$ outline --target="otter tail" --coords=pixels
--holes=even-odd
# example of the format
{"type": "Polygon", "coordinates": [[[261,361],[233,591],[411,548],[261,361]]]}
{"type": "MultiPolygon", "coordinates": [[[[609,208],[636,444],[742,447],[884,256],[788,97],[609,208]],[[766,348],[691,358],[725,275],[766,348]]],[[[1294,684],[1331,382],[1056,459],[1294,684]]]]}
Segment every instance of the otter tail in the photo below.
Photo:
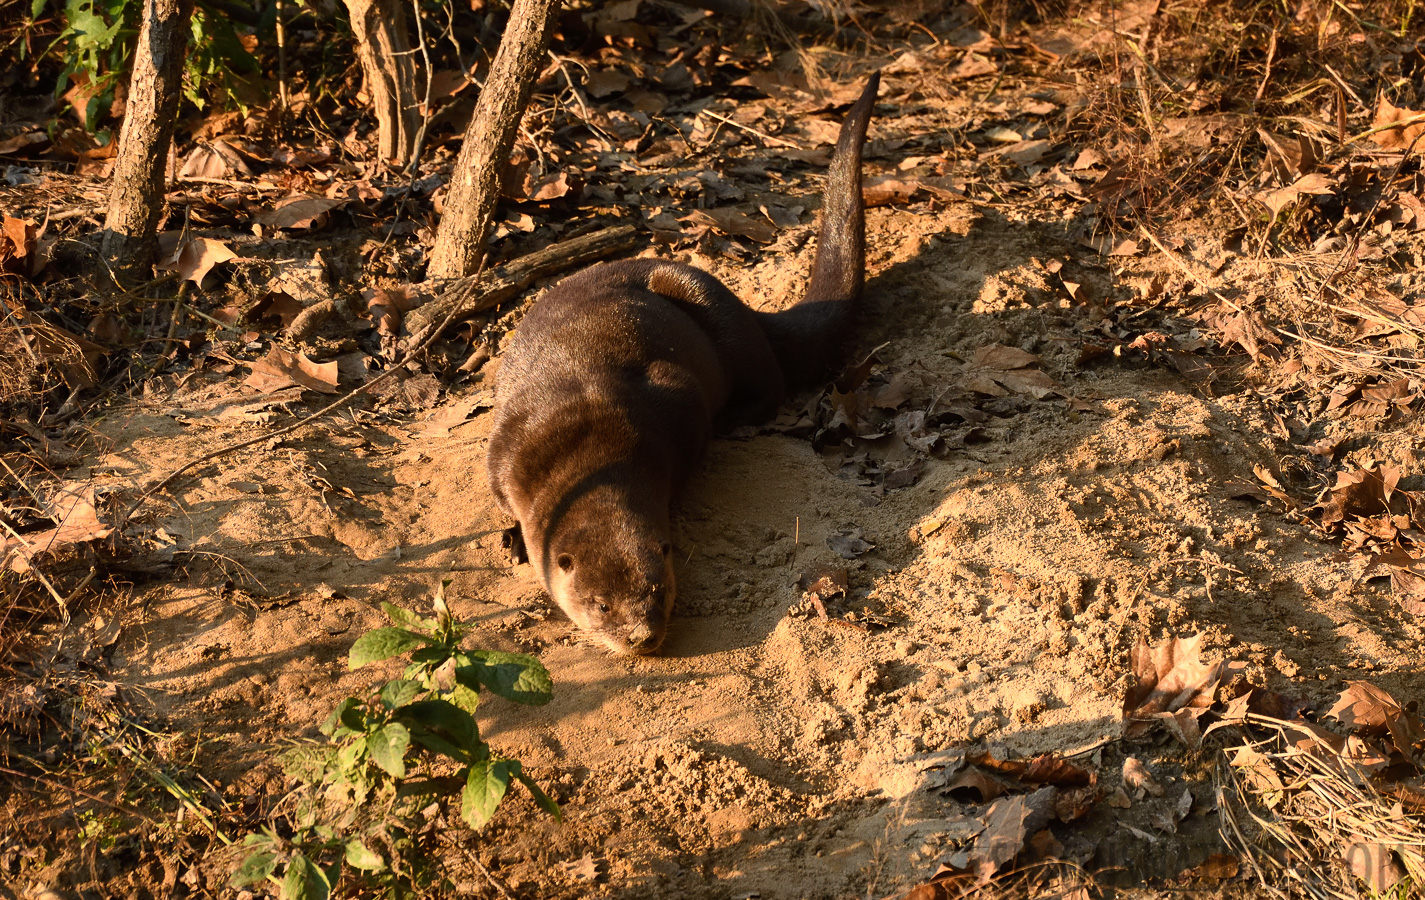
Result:
{"type": "Polygon", "coordinates": [[[802,300],[782,312],[758,312],[757,317],[779,361],[789,392],[812,386],[842,360],[842,347],[856,312],[864,280],[864,207],[861,184],[862,148],[878,90],[879,75],[873,74],[843,123],[827,177],[824,192],[817,249],[807,290],[802,300]]]}

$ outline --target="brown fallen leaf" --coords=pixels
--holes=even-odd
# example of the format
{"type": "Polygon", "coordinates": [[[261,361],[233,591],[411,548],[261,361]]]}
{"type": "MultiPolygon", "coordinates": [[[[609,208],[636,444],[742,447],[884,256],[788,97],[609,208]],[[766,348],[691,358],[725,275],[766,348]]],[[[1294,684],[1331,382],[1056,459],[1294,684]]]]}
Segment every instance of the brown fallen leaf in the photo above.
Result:
{"type": "Polygon", "coordinates": [[[471,420],[480,413],[493,407],[493,394],[487,390],[483,390],[461,400],[445,404],[436,410],[426,421],[423,433],[427,436],[444,436],[455,428],[471,420]]]}
{"type": "Polygon", "coordinates": [[[866,553],[875,548],[874,544],[864,540],[862,529],[854,525],[847,525],[841,527],[836,533],[828,537],[826,541],[828,547],[845,559],[854,559],[866,553]]]}
{"type": "Polygon", "coordinates": [[[1028,760],[999,760],[990,751],[970,754],[969,763],[1031,785],[1053,784],[1059,786],[1081,787],[1093,784],[1096,780],[1094,773],[1073,764],[1054,753],[1043,754],[1028,760]]]}
{"type": "Polygon", "coordinates": [[[596,880],[600,874],[600,867],[608,865],[601,859],[595,859],[592,853],[587,853],[577,860],[558,861],[556,865],[566,876],[575,881],[591,882],[596,880]]]}
{"type": "Polygon", "coordinates": [[[31,131],[22,133],[0,141],[0,155],[7,156],[24,156],[44,150],[51,142],[49,136],[43,131],[31,131]]]}
{"type": "Polygon", "coordinates": [[[276,319],[283,328],[287,327],[304,311],[302,303],[283,290],[274,290],[266,292],[244,315],[249,322],[256,323],[269,318],[276,319]]]}
{"type": "Polygon", "coordinates": [[[965,386],[968,390],[996,397],[1008,396],[1010,392],[1025,394],[1040,399],[1060,391],[1061,386],[1045,373],[1033,367],[1040,363],[1036,355],[1018,348],[995,344],[977,348],[974,366],[967,374],[965,386]]]}
{"type": "Polygon", "coordinates": [[[964,190],[950,178],[944,177],[910,178],[890,176],[875,176],[863,180],[863,199],[867,208],[910,203],[919,195],[924,195],[930,199],[941,201],[965,200],[964,190]]]}
{"type": "Polygon", "coordinates": [[[1354,875],[1366,883],[1373,896],[1382,897],[1391,893],[1393,889],[1407,874],[1396,858],[1391,848],[1372,842],[1356,842],[1346,846],[1342,851],[1342,855],[1354,875]]]}
{"type": "Polygon", "coordinates": [[[1211,855],[1196,867],[1187,870],[1183,873],[1192,878],[1217,881],[1234,879],[1240,870],[1240,860],[1236,855],[1218,853],[1211,855]]]}
{"type": "Polygon", "coordinates": [[[986,828],[976,837],[969,854],[969,868],[977,874],[981,884],[987,884],[1000,869],[1013,860],[1024,850],[1027,836],[1037,833],[1048,823],[1051,816],[1055,788],[1046,786],[1031,794],[1003,797],[995,801],[983,818],[986,828]]]}
{"type": "Polygon", "coordinates": [[[1408,492],[1401,492],[1402,503],[1392,503],[1401,474],[1399,467],[1387,464],[1377,466],[1340,471],[1328,497],[1310,509],[1322,511],[1321,524],[1323,528],[1330,528],[1342,522],[1349,516],[1372,516],[1379,513],[1398,514],[1409,512],[1407,505],[1414,497],[1408,492]]]}
{"type": "Polygon", "coordinates": [[[179,243],[174,254],[170,258],[159,263],[154,267],[160,270],[177,272],[182,280],[190,281],[200,286],[204,277],[217,265],[238,257],[226,244],[218,240],[194,235],[190,235],[179,243]]]}
{"type": "Polygon", "coordinates": [[[1281,339],[1267,324],[1260,314],[1251,310],[1235,311],[1220,305],[1215,309],[1202,315],[1202,321],[1209,327],[1219,332],[1219,340],[1224,349],[1234,344],[1241,347],[1255,361],[1264,355],[1276,360],[1277,354],[1269,348],[1281,344],[1281,339]]]}
{"type": "Polygon", "coordinates": [[[252,371],[244,384],[264,393],[270,392],[293,386],[298,386],[323,393],[336,393],[338,381],[338,364],[335,360],[320,364],[313,362],[302,352],[294,353],[279,347],[273,347],[264,359],[250,364],[252,371]]]}
{"type": "Polygon", "coordinates": [[[1390,576],[1392,591],[1399,598],[1402,609],[1414,615],[1425,615],[1425,556],[1418,556],[1398,545],[1383,552],[1373,555],[1363,573],[1363,577],[1370,577],[1377,568],[1385,568],[1390,576]]]}
{"type": "Polygon", "coordinates": [[[821,566],[803,573],[798,580],[797,587],[806,596],[814,595],[822,601],[837,596],[845,596],[849,586],[849,570],[843,566],[821,566]]]}
{"type": "Polygon", "coordinates": [[[760,243],[770,243],[776,240],[779,233],[777,226],[758,211],[755,215],[746,210],[732,207],[722,207],[706,210],[692,210],[684,220],[696,224],[712,227],[729,236],[741,236],[760,243]]]}
{"type": "Polygon", "coordinates": [[[344,205],[346,201],[307,194],[299,194],[280,199],[273,208],[256,213],[252,216],[252,220],[266,227],[277,229],[313,229],[323,226],[330,211],[344,205]]]}
{"type": "Polygon", "coordinates": [[[30,258],[35,251],[39,232],[37,222],[10,217],[7,213],[0,221],[0,271],[28,277],[38,273],[33,268],[30,258]]]}
{"type": "Polygon", "coordinates": [[[1374,139],[1379,146],[1386,150],[1402,149],[1413,143],[1425,130],[1425,113],[1395,106],[1386,97],[1382,96],[1372,124],[1373,129],[1389,126],[1375,135],[1374,139]]]}
{"type": "Polygon", "coordinates": [[[11,571],[20,574],[30,571],[33,561],[46,554],[57,553],[76,545],[108,537],[113,530],[101,521],[98,514],[93,485],[79,482],[65,482],[46,500],[44,512],[46,517],[55,523],[54,527],[37,532],[20,535],[6,534],[0,544],[0,558],[11,571]]]}
{"type": "Polygon", "coordinates": [[[1125,737],[1136,737],[1145,732],[1153,719],[1165,721],[1190,747],[1196,747],[1202,738],[1196,720],[1212,706],[1220,680],[1227,669],[1226,663],[1204,664],[1198,657],[1202,634],[1185,639],[1172,637],[1152,648],[1142,638],[1130,653],[1130,665],[1136,683],[1126,692],[1123,709],[1125,737]]]}
{"type": "Polygon", "coordinates": [[[1006,787],[1002,782],[991,775],[977,768],[971,767],[957,773],[942,792],[962,803],[981,804],[990,802],[1006,793],[1006,787]]]}
{"type": "Polygon", "coordinates": [[[209,142],[199,143],[184,161],[179,174],[179,179],[194,178],[224,179],[239,176],[250,177],[253,173],[241,154],[226,140],[219,139],[209,142]]]}
{"type": "Polygon", "coordinates": [[[1320,196],[1333,194],[1336,186],[1335,180],[1323,173],[1313,173],[1301,177],[1287,187],[1258,193],[1252,196],[1270,210],[1274,219],[1287,207],[1303,196],[1320,196]]]}
{"type": "Polygon", "coordinates": [[[532,173],[526,176],[523,187],[523,199],[532,202],[546,202],[567,196],[574,189],[568,172],[562,170],[554,174],[536,178],[532,173]]]}
{"type": "Polygon", "coordinates": [[[1164,796],[1165,791],[1145,765],[1138,758],[1130,756],[1125,759],[1122,771],[1123,782],[1128,788],[1134,791],[1139,799],[1146,795],[1157,797],[1164,796]]]}
{"type": "Polygon", "coordinates": [[[1415,713],[1404,708],[1386,690],[1365,682],[1351,681],[1327,713],[1351,729],[1371,734],[1389,734],[1397,751],[1408,760],[1413,758],[1415,745],[1425,739],[1425,727],[1415,713]]]}

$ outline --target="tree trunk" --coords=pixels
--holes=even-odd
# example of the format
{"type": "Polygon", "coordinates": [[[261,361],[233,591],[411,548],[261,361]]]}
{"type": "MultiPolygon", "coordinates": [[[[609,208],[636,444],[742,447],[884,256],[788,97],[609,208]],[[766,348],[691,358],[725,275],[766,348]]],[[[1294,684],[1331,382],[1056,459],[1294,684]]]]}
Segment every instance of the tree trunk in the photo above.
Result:
{"type": "Polygon", "coordinates": [[[553,19],[560,0],[514,0],[509,21],[469,126],[452,177],[427,274],[428,278],[460,278],[476,272],[482,259],[503,172],[536,77],[544,61],[553,19]]]}
{"type": "Polygon", "coordinates": [[[155,231],[163,208],[167,163],[180,100],[184,57],[190,30],[193,0],[145,0],[126,107],[113,173],[109,207],[101,242],[101,254],[121,283],[145,278],[156,247],[155,231]]]}
{"type": "Polygon", "coordinates": [[[416,94],[416,70],[406,25],[404,0],[345,0],[364,75],[365,89],[370,96],[378,127],[378,157],[404,167],[412,161],[421,115],[416,94]]]}

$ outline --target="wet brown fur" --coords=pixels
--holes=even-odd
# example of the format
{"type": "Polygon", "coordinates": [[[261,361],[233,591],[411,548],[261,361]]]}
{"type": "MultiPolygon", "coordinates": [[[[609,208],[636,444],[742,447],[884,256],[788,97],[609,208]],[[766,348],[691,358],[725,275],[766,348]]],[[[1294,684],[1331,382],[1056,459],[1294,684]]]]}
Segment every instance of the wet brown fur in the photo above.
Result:
{"type": "Polygon", "coordinates": [[[805,298],[783,312],[753,312],[713,276],[681,263],[643,259],[599,264],[561,281],[530,309],[506,351],[498,378],[496,419],[488,450],[489,481],[500,508],[516,517],[523,546],[540,580],[577,626],[619,653],[654,653],[664,640],[676,590],[669,523],[671,501],[702,457],[714,431],[772,417],[788,391],[812,385],[840,360],[840,349],[855,312],[864,276],[864,217],[860,183],[860,153],[879,81],[874,74],[844,122],[827,181],[816,258],[805,298]]]}

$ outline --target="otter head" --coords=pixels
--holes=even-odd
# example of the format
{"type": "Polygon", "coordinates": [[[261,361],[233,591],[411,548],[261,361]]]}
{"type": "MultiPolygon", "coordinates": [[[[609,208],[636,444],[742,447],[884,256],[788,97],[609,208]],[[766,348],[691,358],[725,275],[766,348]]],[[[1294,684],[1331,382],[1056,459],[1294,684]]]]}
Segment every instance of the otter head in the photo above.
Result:
{"type": "Polygon", "coordinates": [[[543,580],[557,604],[581,630],[619,654],[650,655],[658,651],[665,637],[676,593],[671,547],[665,537],[621,530],[606,521],[599,525],[582,527],[554,538],[549,543],[543,580]]]}

